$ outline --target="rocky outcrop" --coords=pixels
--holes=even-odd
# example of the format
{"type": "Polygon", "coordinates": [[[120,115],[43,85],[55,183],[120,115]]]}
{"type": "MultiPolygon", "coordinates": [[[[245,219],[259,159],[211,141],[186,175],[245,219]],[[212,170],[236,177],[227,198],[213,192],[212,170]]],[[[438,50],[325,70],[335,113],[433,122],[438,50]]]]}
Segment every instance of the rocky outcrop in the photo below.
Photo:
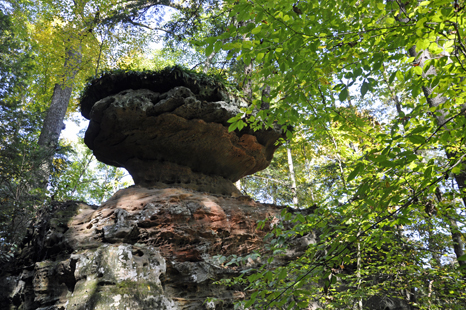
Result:
{"type": "Polygon", "coordinates": [[[93,151],[96,158],[107,164],[126,168],[132,176],[136,184],[154,187],[181,187],[225,195],[239,194],[232,183],[245,176],[266,168],[269,164],[277,147],[276,142],[281,136],[281,132],[272,128],[256,131],[246,128],[241,131],[228,132],[228,120],[241,113],[241,108],[247,106],[246,102],[230,94],[219,84],[210,83],[206,80],[197,80],[196,76],[175,68],[156,73],[146,73],[141,76],[123,75],[117,79],[127,81],[127,85],[115,88],[107,81],[110,77],[104,77],[96,81],[94,86],[89,87],[82,101],[82,114],[90,119],[90,124],[85,136],[85,142],[93,151]],[[95,89],[104,89],[99,94],[95,89]]]}
{"type": "Polygon", "coordinates": [[[83,310],[88,309],[157,310],[233,309],[233,302],[246,296],[243,288],[214,285],[215,281],[236,276],[242,271],[262,263],[249,258],[247,266],[223,265],[218,255],[245,255],[264,248],[264,236],[272,228],[257,230],[257,221],[272,217],[275,224],[282,208],[261,204],[241,195],[232,182],[267,167],[271,160],[282,132],[274,129],[254,131],[246,128],[240,131],[229,132],[227,120],[241,112],[246,103],[228,93],[222,85],[204,76],[196,76],[176,68],[169,68],[160,72],[128,73],[111,73],[91,82],[82,99],[82,114],[91,120],[84,140],[101,162],[128,169],[137,185],[120,191],[99,208],[76,202],[55,205],[54,210],[40,214],[32,225],[13,266],[4,269],[0,281],[0,309],[83,310]]]}
{"type": "MultiPolygon", "coordinates": [[[[238,275],[242,267],[225,266],[217,259],[217,255],[243,255],[262,248],[264,244],[263,237],[271,227],[260,230],[256,229],[256,221],[278,215],[281,209],[275,206],[259,204],[246,197],[228,197],[196,192],[180,188],[162,189],[151,189],[135,186],[119,191],[99,208],[80,203],[71,202],[56,206],[56,210],[39,218],[13,268],[0,280],[0,309],[65,309],[69,310],[100,309],[174,309],[232,309],[233,300],[245,296],[241,288],[229,288],[213,284],[217,280],[238,275]],[[206,302],[210,296],[216,301],[206,302]]],[[[251,260],[251,265],[260,263],[251,260]]]]}

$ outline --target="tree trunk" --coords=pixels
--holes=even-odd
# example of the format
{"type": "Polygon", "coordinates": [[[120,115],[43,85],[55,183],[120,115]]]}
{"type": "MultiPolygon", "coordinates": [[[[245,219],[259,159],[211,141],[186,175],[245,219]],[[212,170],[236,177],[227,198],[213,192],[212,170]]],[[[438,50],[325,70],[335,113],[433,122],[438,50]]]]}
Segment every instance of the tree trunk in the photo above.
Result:
{"type": "MultiPolygon", "coordinates": [[[[457,258],[458,258],[464,254],[464,245],[455,219],[450,216],[450,229],[455,253],[457,258]]],[[[421,86],[429,107],[437,107],[447,101],[447,98],[440,94],[434,97],[432,96],[434,89],[427,86],[421,86]]],[[[466,172],[464,169],[459,173],[453,175],[457,184],[463,204],[466,206],[466,199],[465,195],[466,183],[466,172]]],[[[415,57],[415,61],[419,64],[420,67],[424,69],[425,63],[428,60],[432,58],[428,50],[421,51],[417,55],[415,45],[408,50],[411,57],[415,57]]],[[[444,126],[448,115],[447,111],[438,109],[436,113],[433,114],[439,127],[442,126],[444,130],[450,130],[444,126]]],[[[423,72],[423,78],[427,79],[437,75],[435,67],[431,66],[427,71],[423,72]]],[[[456,156],[456,153],[446,150],[445,151],[446,155],[449,160],[454,160],[456,156]]],[[[466,265],[466,261],[457,260],[460,266],[466,265]]],[[[460,165],[464,167],[466,166],[466,161],[462,160],[460,165]]],[[[464,275],[466,276],[466,271],[464,271],[464,275]]],[[[464,110],[464,106],[463,104],[462,110],[464,110]]]]}
{"type": "Polygon", "coordinates": [[[53,157],[57,148],[60,134],[64,127],[64,120],[71,96],[73,85],[73,81],[77,73],[81,58],[80,47],[68,49],[66,54],[64,67],[65,71],[62,81],[63,82],[55,84],[50,106],[47,112],[38,141],[38,145],[42,148],[45,154],[45,160],[40,169],[38,184],[38,188],[46,189],[48,181],[52,168],[53,157]]]}
{"type": "MultiPolygon", "coordinates": [[[[357,275],[356,275],[358,280],[357,285],[357,290],[359,291],[361,287],[362,282],[361,271],[362,267],[361,252],[361,247],[359,239],[357,242],[357,275]]],[[[363,301],[361,296],[359,299],[358,297],[358,305],[357,309],[359,310],[363,310],[363,301]]],[[[360,235],[361,231],[359,231],[358,233],[358,237],[360,235]]]]}
{"type": "MultiPolygon", "coordinates": [[[[308,185],[310,185],[311,179],[312,181],[311,164],[307,155],[307,154],[304,142],[302,145],[302,151],[304,159],[306,171],[306,180],[308,185]]],[[[314,195],[314,191],[311,186],[310,188],[309,186],[309,191],[311,198],[311,199],[313,203],[315,199],[314,195]]]]}
{"type": "MultiPolygon", "coordinates": [[[[452,217],[449,218],[450,223],[449,224],[451,235],[452,238],[454,251],[457,258],[458,258],[464,255],[464,246],[462,238],[462,235],[458,227],[458,225],[456,219],[452,217]]],[[[460,266],[464,266],[466,265],[466,261],[462,260],[458,260],[458,262],[460,266]]],[[[464,275],[464,270],[463,273],[464,275]]]]}
{"type": "Polygon", "coordinates": [[[291,189],[293,197],[293,203],[294,205],[298,205],[297,188],[296,180],[295,175],[294,167],[292,157],[291,150],[289,146],[287,146],[287,152],[289,169],[291,184],[291,189]]]}

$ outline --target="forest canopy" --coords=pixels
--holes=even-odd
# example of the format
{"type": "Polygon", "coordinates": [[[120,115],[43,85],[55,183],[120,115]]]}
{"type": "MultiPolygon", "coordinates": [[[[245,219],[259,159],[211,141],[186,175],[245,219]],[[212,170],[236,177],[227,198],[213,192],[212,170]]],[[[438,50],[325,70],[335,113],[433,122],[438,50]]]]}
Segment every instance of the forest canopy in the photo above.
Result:
{"type": "Polygon", "coordinates": [[[74,112],[86,79],[110,69],[133,70],[160,69],[168,65],[181,65],[195,71],[222,76],[249,100],[250,106],[230,121],[231,132],[247,126],[262,128],[278,124],[288,135],[268,169],[240,180],[241,192],[258,200],[284,205],[282,222],[273,229],[268,247],[247,257],[224,258],[227,263],[244,264],[249,258],[262,260],[261,266],[219,285],[243,285],[250,294],[241,304],[248,309],[307,309],[312,302],[324,305],[326,309],[364,309],[375,296],[390,298],[411,309],[464,309],[466,305],[466,256],[464,252],[465,233],[466,173],[465,125],[466,27],[465,0],[400,1],[396,0],[305,1],[230,0],[222,1],[123,1],[104,0],[84,1],[0,1],[0,101],[1,126],[0,131],[0,243],[3,255],[14,253],[21,236],[8,233],[14,227],[23,227],[39,208],[56,199],[92,199],[98,204],[122,184],[122,171],[94,163],[89,151],[58,139],[65,115],[74,112]],[[278,268],[274,262],[299,235],[311,238],[305,254],[278,268]],[[51,120],[57,109],[54,102],[63,110],[63,116],[51,120]],[[156,40],[163,43],[162,51],[152,49],[156,40]]]}

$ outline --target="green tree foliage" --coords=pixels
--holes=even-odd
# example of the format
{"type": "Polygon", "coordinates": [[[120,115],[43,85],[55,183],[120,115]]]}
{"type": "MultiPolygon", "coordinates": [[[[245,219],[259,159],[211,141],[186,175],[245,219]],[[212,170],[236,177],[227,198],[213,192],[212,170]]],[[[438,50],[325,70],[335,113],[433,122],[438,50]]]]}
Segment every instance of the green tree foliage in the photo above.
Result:
{"type": "Polygon", "coordinates": [[[99,205],[104,202],[114,194],[118,189],[126,187],[134,183],[128,179],[130,179],[129,175],[124,173],[122,169],[117,167],[109,166],[97,161],[93,155],[91,150],[87,148],[82,139],[80,138],[78,143],[68,144],[67,147],[74,147],[64,156],[58,157],[54,159],[54,168],[50,190],[52,198],[57,201],[76,200],[84,201],[92,204],[99,205]]]}
{"type": "Polygon", "coordinates": [[[34,146],[37,133],[40,114],[27,112],[22,110],[16,106],[9,105],[9,106],[4,105],[0,107],[0,169],[0,249],[10,251],[9,247],[20,241],[22,237],[22,232],[34,211],[34,207],[41,203],[43,198],[43,192],[34,189],[30,187],[31,182],[36,176],[37,169],[43,162],[43,155],[38,148],[34,146]]]}
{"type": "Polygon", "coordinates": [[[22,86],[25,82],[27,70],[23,69],[30,66],[30,56],[27,50],[27,45],[23,44],[18,40],[15,40],[15,35],[12,23],[12,18],[5,9],[0,4],[0,99],[3,99],[7,93],[22,86]]]}
{"type": "Polygon", "coordinates": [[[299,149],[299,140],[307,141],[314,164],[313,169],[331,172],[310,182],[315,198],[304,200],[300,208],[319,206],[297,216],[284,210],[282,217],[297,224],[290,231],[284,224],[276,226],[270,248],[262,254],[264,265],[241,276],[236,283],[246,283],[252,295],[245,303],[245,307],[289,309],[307,308],[312,301],[328,308],[365,308],[375,301],[394,300],[412,308],[431,309],[465,309],[464,283],[466,272],[464,251],[464,200],[465,151],[464,83],[466,63],[464,1],[447,1],[437,0],[420,2],[380,1],[251,1],[226,1],[224,8],[236,22],[217,38],[208,40],[206,55],[222,50],[253,68],[251,77],[255,82],[251,109],[231,121],[248,123],[254,127],[281,125],[291,139],[292,133],[287,129],[294,127],[295,150],[299,149]],[[292,239],[311,234],[316,236],[304,255],[277,269],[272,257],[285,252],[292,239]],[[255,111],[255,107],[264,106],[262,90],[267,86],[271,87],[268,111],[255,111]]]}
{"type": "Polygon", "coordinates": [[[35,177],[35,171],[41,163],[41,153],[34,145],[34,138],[39,129],[37,125],[40,121],[40,115],[37,110],[33,108],[26,110],[20,106],[25,96],[24,90],[31,79],[28,69],[31,69],[32,65],[28,42],[23,42],[17,39],[17,31],[14,26],[15,19],[6,8],[0,5],[0,261],[13,253],[16,243],[21,240],[23,230],[33,211],[33,206],[42,198],[41,191],[31,191],[28,181],[35,177]]]}

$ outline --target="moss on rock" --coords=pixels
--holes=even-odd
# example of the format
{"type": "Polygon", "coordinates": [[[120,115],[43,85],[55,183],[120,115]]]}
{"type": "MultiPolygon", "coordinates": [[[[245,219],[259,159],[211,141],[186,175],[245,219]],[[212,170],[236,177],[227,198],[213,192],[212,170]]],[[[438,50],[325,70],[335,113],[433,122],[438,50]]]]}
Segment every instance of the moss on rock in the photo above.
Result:
{"type": "Polygon", "coordinates": [[[228,86],[228,82],[218,76],[209,75],[184,68],[180,66],[175,66],[171,67],[167,67],[159,71],[132,71],[116,70],[104,72],[99,76],[92,79],[88,82],[81,96],[81,109],[82,115],[89,120],[89,114],[94,104],[101,99],[118,93],[124,90],[129,89],[137,90],[140,89],[146,89],[157,92],[162,93],[179,86],[183,86],[188,88],[196,95],[199,100],[214,101],[229,101],[230,94],[235,92],[233,88],[228,86]]]}

